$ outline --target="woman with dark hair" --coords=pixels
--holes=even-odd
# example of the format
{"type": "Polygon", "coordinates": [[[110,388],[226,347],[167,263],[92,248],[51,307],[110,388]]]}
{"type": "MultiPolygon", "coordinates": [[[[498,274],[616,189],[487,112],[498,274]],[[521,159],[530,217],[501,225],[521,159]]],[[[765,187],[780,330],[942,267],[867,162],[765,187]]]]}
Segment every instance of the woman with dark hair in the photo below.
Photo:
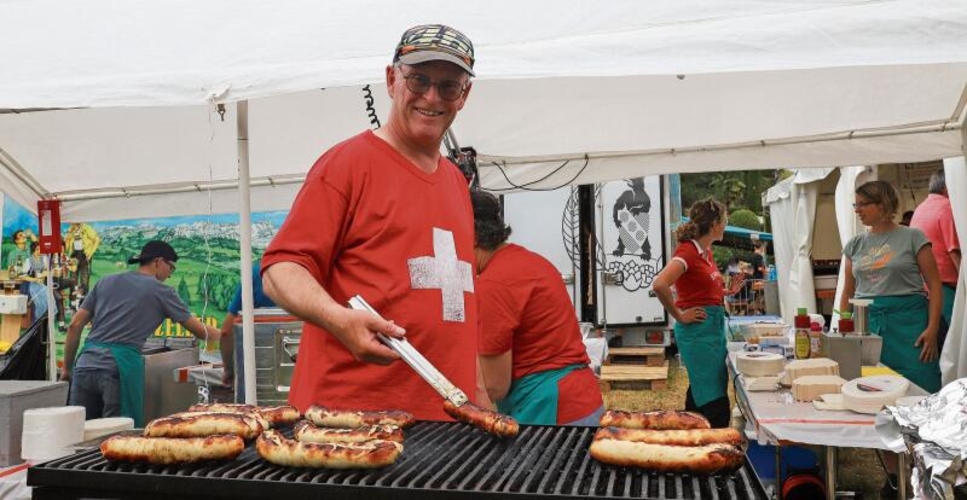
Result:
{"type": "Polygon", "coordinates": [[[558,270],[545,258],[518,245],[506,242],[512,230],[503,221],[500,203],[492,194],[478,191],[471,194],[474,216],[477,273],[476,290],[481,328],[479,338],[480,365],[488,395],[501,412],[512,416],[524,424],[597,426],[603,410],[603,402],[596,378],[591,369],[572,304],[558,270]]]}
{"type": "Polygon", "coordinates": [[[927,391],[936,392],[941,386],[937,347],[943,296],[939,293],[932,293],[927,298],[924,283],[930,291],[941,290],[941,280],[930,242],[920,230],[900,225],[893,220],[898,211],[899,201],[895,188],[885,181],[870,181],[855,189],[854,210],[861,221],[869,230],[852,238],[844,247],[845,265],[845,281],[844,290],[839,306],[841,311],[849,310],[849,298],[872,299],[873,303],[869,309],[869,332],[883,337],[881,361],[927,391]]]}
{"type": "Polygon", "coordinates": [[[661,303],[676,321],[674,332],[681,357],[688,373],[690,385],[686,394],[685,409],[699,412],[709,420],[713,427],[728,427],[731,415],[727,391],[728,377],[725,363],[727,354],[725,332],[724,300],[725,294],[734,295],[743,285],[742,275],[731,283],[730,289],[726,292],[723,278],[713,259],[711,245],[723,239],[727,217],[727,209],[723,204],[712,199],[705,199],[692,205],[688,214],[690,220],[678,227],[676,235],[678,245],[671,260],[655,278],[653,289],[661,303]],[[672,293],[672,285],[677,290],[677,300],[672,293]]]}

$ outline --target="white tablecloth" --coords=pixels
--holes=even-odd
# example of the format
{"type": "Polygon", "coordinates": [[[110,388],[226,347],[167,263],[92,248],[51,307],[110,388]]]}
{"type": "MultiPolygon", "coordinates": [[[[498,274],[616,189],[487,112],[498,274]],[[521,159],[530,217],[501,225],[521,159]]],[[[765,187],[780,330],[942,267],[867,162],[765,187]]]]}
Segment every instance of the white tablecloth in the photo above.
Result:
{"type": "MultiPolygon", "coordinates": [[[[734,382],[737,400],[747,420],[754,425],[760,444],[776,444],[781,441],[838,447],[889,449],[875,431],[875,415],[860,414],[848,410],[834,411],[820,411],[810,402],[796,402],[787,388],[772,392],[747,391],[741,380],[742,375],[738,374],[734,382]]],[[[907,395],[926,395],[925,391],[912,383],[907,395]]],[[[735,353],[730,353],[728,360],[729,371],[735,378],[735,353]]]]}

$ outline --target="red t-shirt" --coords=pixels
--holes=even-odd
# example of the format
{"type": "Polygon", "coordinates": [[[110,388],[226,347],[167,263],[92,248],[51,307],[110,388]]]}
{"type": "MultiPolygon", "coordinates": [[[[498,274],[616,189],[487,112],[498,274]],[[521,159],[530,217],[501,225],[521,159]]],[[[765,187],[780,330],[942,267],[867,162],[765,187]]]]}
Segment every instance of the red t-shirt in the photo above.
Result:
{"type": "Polygon", "coordinates": [[[957,270],[949,254],[951,251],[960,249],[959,239],[956,232],[950,201],[948,197],[938,194],[930,194],[916,209],[910,223],[910,227],[921,230],[931,243],[941,280],[944,283],[956,286],[958,278],[957,270]]]}
{"type": "Polygon", "coordinates": [[[697,241],[693,240],[678,245],[674,253],[673,260],[678,262],[685,266],[686,271],[675,283],[677,294],[676,306],[680,309],[702,306],[722,306],[724,295],[724,282],[721,274],[715,264],[711,249],[701,249],[697,241]]]}
{"type": "MultiPolygon", "coordinates": [[[[481,327],[478,350],[484,355],[496,355],[512,350],[512,381],[528,375],[578,364],[588,365],[589,361],[571,301],[557,269],[543,257],[516,244],[509,244],[497,250],[477,280],[477,299],[479,303],[481,327]]],[[[600,391],[591,369],[572,371],[559,382],[558,423],[570,422],[586,416],[602,405],[600,391]]]]}
{"type": "MultiPolygon", "coordinates": [[[[466,180],[453,164],[442,157],[434,174],[425,173],[371,132],[366,132],[331,148],[314,164],[286,220],[262,257],[262,271],[279,262],[293,262],[305,267],[338,303],[345,304],[353,295],[360,295],[382,316],[406,328],[409,341],[454,384],[473,397],[476,377],[477,304],[473,291],[473,221],[466,180]]],[[[402,409],[413,413],[418,419],[451,420],[442,410],[443,399],[402,360],[386,366],[358,362],[336,338],[317,326],[305,324],[288,400],[303,412],[313,403],[341,409],[402,409]]]]}

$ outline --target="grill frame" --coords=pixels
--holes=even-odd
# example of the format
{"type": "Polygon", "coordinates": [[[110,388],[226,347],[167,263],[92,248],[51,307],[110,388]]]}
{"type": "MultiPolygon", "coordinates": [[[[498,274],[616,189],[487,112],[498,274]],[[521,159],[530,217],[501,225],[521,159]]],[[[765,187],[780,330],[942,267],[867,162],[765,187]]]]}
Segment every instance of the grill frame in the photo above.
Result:
{"type": "Polygon", "coordinates": [[[521,434],[514,440],[499,440],[473,428],[455,423],[421,422],[407,430],[404,451],[397,463],[384,469],[338,471],[289,468],[273,465],[261,459],[250,444],[238,459],[227,463],[160,466],[137,464],[113,464],[103,459],[97,449],[83,452],[29,468],[27,484],[34,487],[34,499],[89,498],[128,498],[142,500],[181,498],[234,499],[273,497],[355,499],[412,498],[441,499],[446,498],[485,499],[508,497],[524,499],[645,498],[766,500],[764,489],[747,461],[735,474],[707,476],[667,474],[604,465],[591,458],[587,450],[596,429],[580,427],[521,426],[521,434]]]}

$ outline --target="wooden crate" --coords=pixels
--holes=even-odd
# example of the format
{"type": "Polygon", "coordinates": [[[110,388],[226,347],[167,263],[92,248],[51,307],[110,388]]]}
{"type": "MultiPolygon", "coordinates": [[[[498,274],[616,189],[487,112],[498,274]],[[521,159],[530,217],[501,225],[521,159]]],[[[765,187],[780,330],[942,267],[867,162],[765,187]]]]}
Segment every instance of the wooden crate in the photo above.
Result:
{"type": "Polygon", "coordinates": [[[625,389],[638,390],[642,389],[653,390],[662,390],[666,388],[668,375],[668,363],[664,362],[662,366],[630,365],[622,364],[602,365],[599,380],[599,386],[604,394],[613,389],[625,389]]]}
{"type": "Polygon", "coordinates": [[[661,367],[665,365],[664,347],[620,347],[618,348],[609,348],[607,356],[604,365],[617,365],[622,364],[645,365],[651,367],[661,367]]]}

